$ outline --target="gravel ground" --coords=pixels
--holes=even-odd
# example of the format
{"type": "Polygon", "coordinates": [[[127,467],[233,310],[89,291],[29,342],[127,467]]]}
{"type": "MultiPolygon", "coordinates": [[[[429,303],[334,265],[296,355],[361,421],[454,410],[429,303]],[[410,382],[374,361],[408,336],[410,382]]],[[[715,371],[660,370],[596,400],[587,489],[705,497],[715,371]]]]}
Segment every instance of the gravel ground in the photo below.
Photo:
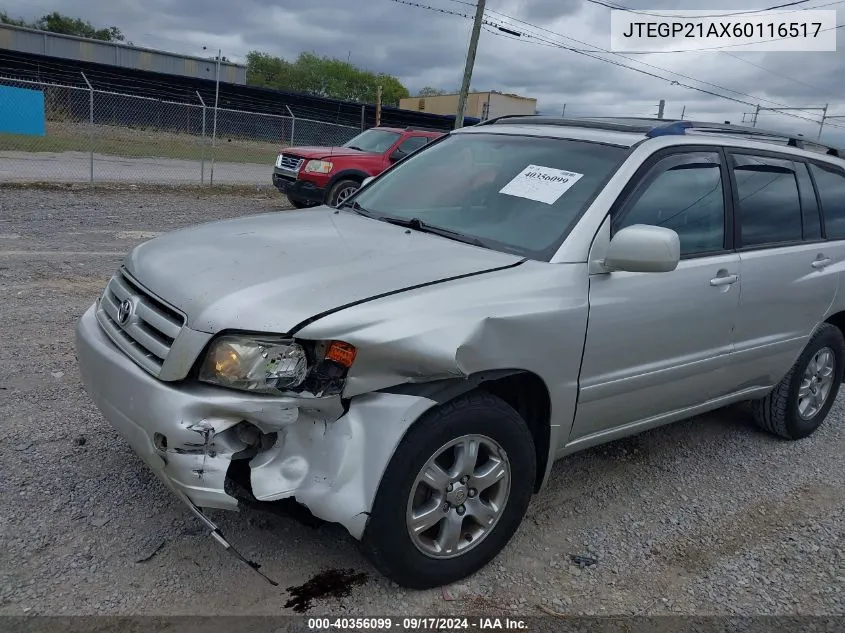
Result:
{"type": "Polygon", "coordinates": [[[369,577],[346,597],[316,600],[310,614],[356,615],[489,613],[543,615],[543,609],[568,614],[845,614],[845,426],[841,399],[815,437],[796,443],[782,442],[755,429],[741,408],[722,411],[579,454],[556,464],[549,486],[535,498],[515,539],[494,562],[473,577],[446,590],[406,591],[379,577],[357,551],[354,541],[335,525],[312,529],[290,520],[254,512],[209,512],[231,541],[281,585],[275,589],[228,555],[203,532],[201,524],[163,488],[93,407],[78,378],[73,346],[73,322],[95,299],[127,250],[161,231],[240,214],[284,211],[283,197],[251,193],[217,195],[141,190],[124,191],[44,190],[0,189],[0,521],[0,614],[285,614],[289,586],[300,585],[325,569],[351,569],[369,577]],[[598,565],[581,569],[570,564],[570,554],[594,556],[598,565]]]}

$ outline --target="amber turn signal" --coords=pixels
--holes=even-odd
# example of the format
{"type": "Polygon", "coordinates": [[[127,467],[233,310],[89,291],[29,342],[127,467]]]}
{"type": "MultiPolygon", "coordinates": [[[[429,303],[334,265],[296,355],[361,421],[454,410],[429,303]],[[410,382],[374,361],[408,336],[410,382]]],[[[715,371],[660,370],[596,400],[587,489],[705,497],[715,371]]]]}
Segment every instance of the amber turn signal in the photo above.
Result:
{"type": "Polygon", "coordinates": [[[339,341],[331,341],[326,350],[325,358],[333,361],[346,368],[350,368],[356,358],[357,350],[353,345],[339,341]]]}

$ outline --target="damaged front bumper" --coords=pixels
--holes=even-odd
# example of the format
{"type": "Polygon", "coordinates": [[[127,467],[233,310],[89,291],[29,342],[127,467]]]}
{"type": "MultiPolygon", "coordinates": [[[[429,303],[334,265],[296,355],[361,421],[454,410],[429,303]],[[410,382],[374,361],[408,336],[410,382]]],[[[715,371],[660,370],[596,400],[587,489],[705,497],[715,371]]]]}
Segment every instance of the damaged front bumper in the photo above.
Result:
{"type": "Polygon", "coordinates": [[[76,330],[76,347],[83,384],[103,414],[164,483],[198,507],[237,510],[240,504],[238,490],[247,484],[246,496],[265,503],[294,498],[319,519],[342,524],[353,537],[360,539],[383,473],[406,429],[425,411],[437,403],[427,398],[401,394],[371,393],[352,398],[345,407],[339,396],[319,398],[263,396],[189,382],[171,383],[158,380],[136,365],[106,337],[95,317],[96,303],[79,319],[76,330]],[[233,487],[232,473],[234,464],[245,465],[249,480],[233,487]]]}

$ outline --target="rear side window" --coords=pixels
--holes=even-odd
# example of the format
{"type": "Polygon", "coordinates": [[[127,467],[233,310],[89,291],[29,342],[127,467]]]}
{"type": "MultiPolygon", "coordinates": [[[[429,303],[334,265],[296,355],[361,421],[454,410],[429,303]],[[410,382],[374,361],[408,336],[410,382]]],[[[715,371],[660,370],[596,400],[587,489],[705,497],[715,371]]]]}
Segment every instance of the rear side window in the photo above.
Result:
{"type": "Polygon", "coordinates": [[[740,228],[741,246],[752,246],[802,241],[802,218],[795,163],[791,161],[758,156],[734,154],[732,158],[734,176],[737,188],[737,211],[740,228]]]}
{"type": "Polygon", "coordinates": [[[819,195],[825,224],[827,239],[845,240],[845,177],[840,172],[830,168],[822,167],[812,164],[810,169],[815,180],[819,195]]]}
{"type": "Polygon", "coordinates": [[[418,136],[416,137],[411,137],[402,142],[399,147],[404,154],[409,154],[423,147],[430,140],[426,137],[418,136]]]}
{"type": "Polygon", "coordinates": [[[673,154],[657,162],[634,192],[614,221],[613,232],[637,224],[655,225],[671,229],[678,233],[682,256],[694,255],[720,251],[724,248],[725,211],[720,156],[714,152],[691,152],[673,154]]]}

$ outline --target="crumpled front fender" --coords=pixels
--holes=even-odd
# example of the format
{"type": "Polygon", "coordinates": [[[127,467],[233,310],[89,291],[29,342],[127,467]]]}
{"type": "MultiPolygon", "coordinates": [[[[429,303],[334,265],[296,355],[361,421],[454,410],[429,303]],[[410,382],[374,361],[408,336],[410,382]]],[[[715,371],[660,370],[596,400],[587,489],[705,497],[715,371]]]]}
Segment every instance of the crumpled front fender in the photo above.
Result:
{"type": "Polygon", "coordinates": [[[292,497],[309,509],[314,516],[344,525],[353,537],[360,539],[383,474],[397,446],[408,429],[423,413],[436,404],[434,400],[418,396],[384,393],[360,395],[352,400],[347,413],[335,421],[316,422],[306,421],[289,425],[280,431],[275,445],[269,450],[258,454],[250,461],[252,492],[259,501],[272,501],[292,497]]]}

